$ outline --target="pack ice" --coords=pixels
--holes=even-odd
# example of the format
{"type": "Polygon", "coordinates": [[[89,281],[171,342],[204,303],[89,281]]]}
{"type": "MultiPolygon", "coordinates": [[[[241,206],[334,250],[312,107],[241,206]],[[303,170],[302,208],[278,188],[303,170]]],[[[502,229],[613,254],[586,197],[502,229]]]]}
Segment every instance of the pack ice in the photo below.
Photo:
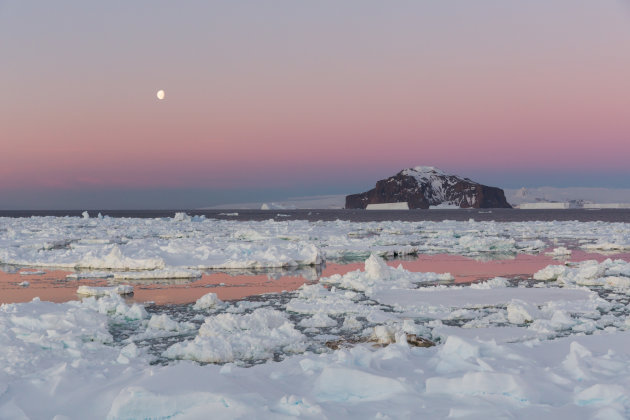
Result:
{"type": "MultiPolygon", "coordinates": [[[[590,251],[610,252],[630,249],[630,230],[626,224],[595,222],[533,222],[511,223],[477,222],[373,222],[361,223],[342,221],[325,222],[289,221],[248,221],[216,220],[179,213],[173,218],[154,219],[43,217],[21,218],[0,218],[0,264],[80,270],[108,270],[120,278],[196,278],[203,269],[236,269],[304,266],[321,264],[324,260],[343,261],[367,259],[373,252],[383,257],[422,253],[448,253],[479,258],[491,258],[497,255],[513,255],[518,252],[541,252],[551,244],[579,242],[581,247],[590,251]]],[[[567,253],[558,247],[558,253],[567,253]]]]}
{"type": "Polygon", "coordinates": [[[410,253],[446,252],[482,258],[520,252],[547,252],[551,248],[608,250],[628,245],[628,227],[624,224],[563,222],[559,223],[396,222],[374,223],[275,221],[255,222],[218,221],[180,215],[173,219],[43,218],[0,220],[0,258],[3,263],[35,267],[82,268],[142,277],[171,270],[195,273],[213,267],[252,267],[318,264],[325,259],[364,260],[363,269],[325,278],[289,293],[271,294],[247,300],[222,302],[211,292],[193,304],[166,307],[126,303],[122,295],[128,288],[87,289],[84,299],[60,304],[40,301],[0,305],[0,419],[49,418],[106,418],[111,419],[162,418],[397,418],[583,418],[620,419],[630,417],[630,263],[619,259],[552,264],[528,278],[494,278],[472,285],[455,284],[450,273],[418,273],[385,264],[381,256],[410,253]],[[415,347],[419,336],[437,345],[430,347],[415,347]]]}

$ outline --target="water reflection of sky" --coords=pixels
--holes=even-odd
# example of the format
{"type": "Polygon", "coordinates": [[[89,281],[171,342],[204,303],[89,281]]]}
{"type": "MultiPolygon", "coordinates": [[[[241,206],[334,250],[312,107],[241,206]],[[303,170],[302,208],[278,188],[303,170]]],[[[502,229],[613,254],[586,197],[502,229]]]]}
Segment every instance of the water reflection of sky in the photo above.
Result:
{"type": "MultiPolygon", "coordinates": [[[[352,270],[363,269],[362,261],[348,264],[338,264],[330,263],[320,267],[304,267],[299,269],[254,271],[250,270],[218,271],[204,273],[200,279],[151,280],[118,281],[111,279],[89,279],[69,280],[66,276],[72,272],[42,269],[46,274],[23,274],[37,269],[0,266],[0,303],[26,302],[36,297],[46,301],[61,302],[78,299],[76,292],[79,285],[100,286],[107,286],[121,283],[134,285],[134,294],[129,299],[136,302],[153,302],[158,305],[191,303],[208,292],[216,293],[221,300],[238,300],[249,296],[295,290],[305,283],[317,281],[321,277],[328,277],[334,274],[344,274],[352,270]],[[19,285],[24,282],[28,282],[29,286],[19,285]]],[[[530,276],[535,272],[551,264],[559,264],[563,262],[545,254],[519,254],[513,257],[487,260],[477,260],[467,257],[444,254],[436,255],[421,255],[414,259],[394,260],[386,262],[392,266],[402,265],[408,271],[421,272],[451,273],[457,282],[469,282],[498,276],[509,277],[530,276]]],[[[618,258],[630,260],[630,253],[605,255],[574,250],[569,261],[597,260],[601,262],[607,258],[618,258]]]]}

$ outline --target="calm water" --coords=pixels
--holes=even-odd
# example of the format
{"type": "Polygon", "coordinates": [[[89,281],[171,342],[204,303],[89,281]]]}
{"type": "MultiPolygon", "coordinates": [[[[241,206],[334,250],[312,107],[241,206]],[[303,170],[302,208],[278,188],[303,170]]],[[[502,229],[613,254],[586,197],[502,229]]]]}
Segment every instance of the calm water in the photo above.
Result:
{"type": "MultiPolygon", "coordinates": [[[[630,209],[605,209],[593,210],[577,209],[555,210],[486,209],[434,210],[349,210],[247,210],[240,209],[224,210],[97,210],[89,210],[90,216],[94,217],[99,213],[112,217],[154,218],[171,217],[177,212],[185,211],[189,215],[203,215],[209,218],[245,221],[250,220],[258,221],[271,219],[280,220],[297,220],[322,221],[344,220],[356,222],[379,221],[435,221],[448,220],[467,221],[471,218],[478,221],[516,222],[521,221],[590,221],[623,222],[630,223],[630,209]]],[[[0,211],[0,217],[60,216],[81,216],[82,210],[16,210],[12,211],[0,211]]]]}
{"type": "MultiPolygon", "coordinates": [[[[5,266],[0,265],[0,303],[28,302],[36,296],[46,301],[61,302],[78,299],[77,286],[84,285],[101,287],[122,284],[134,285],[134,295],[125,297],[130,302],[152,302],[158,305],[185,304],[194,302],[206,293],[213,292],[222,300],[238,300],[257,295],[295,290],[305,283],[318,281],[322,277],[329,277],[335,274],[344,274],[364,267],[363,261],[345,264],[328,263],[321,266],[292,269],[261,270],[257,273],[245,274],[228,270],[208,270],[200,279],[178,279],[174,280],[154,279],[119,281],[112,279],[92,279],[70,280],[66,276],[72,272],[44,269],[36,274],[30,274],[35,268],[5,266]],[[20,284],[25,280],[29,283],[28,288],[20,284]]],[[[511,278],[527,278],[537,271],[551,264],[562,264],[564,260],[555,259],[542,253],[537,255],[519,254],[504,259],[481,261],[462,256],[445,254],[421,255],[405,260],[394,260],[386,262],[392,267],[402,265],[406,270],[417,272],[452,273],[456,283],[467,283],[499,276],[511,278]]],[[[630,253],[603,255],[574,250],[569,261],[596,260],[600,262],[609,257],[630,260],[630,253]]]]}

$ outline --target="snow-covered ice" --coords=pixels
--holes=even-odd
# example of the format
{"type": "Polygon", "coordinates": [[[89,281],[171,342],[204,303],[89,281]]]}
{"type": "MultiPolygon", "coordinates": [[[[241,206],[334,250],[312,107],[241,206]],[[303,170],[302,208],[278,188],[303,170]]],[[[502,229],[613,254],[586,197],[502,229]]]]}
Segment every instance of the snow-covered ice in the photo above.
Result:
{"type": "Polygon", "coordinates": [[[630,262],[623,259],[572,262],[570,252],[580,248],[605,250],[630,248],[630,229],[626,224],[562,222],[395,222],[371,223],[282,221],[246,222],[212,220],[180,214],[171,219],[53,218],[0,219],[0,262],[17,266],[85,269],[74,274],[75,278],[117,278],[129,281],[152,278],[195,278],[201,270],[215,267],[240,268],[316,265],[326,260],[363,261],[363,269],[328,276],[289,292],[259,296],[247,300],[223,302],[209,292],[192,304],[163,306],[128,304],[120,294],[134,290],[126,285],[102,288],[80,286],[76,301],[61,303],[39,301],[0,305],[0,418],[263,418],[603,418],[630,418],[630,262]],[[491,278],[475,284],[456,284],[449,272],[419,273],[385,265],[382,256],[440,252],[482,258],[489,255],[550,252],[567,260],[563,263],[554,263],[529,276],[491,278]],[[437,344],[431,348],[414,347],[413,335],[437,344]]]}
{"type": "Polygon", "coordinates": [[[111,287],[101,287],[81,285],[77,289],[77,294],[81,295],[92,296],[103,296],[113,294],[118,294],[122,295],[129,294],[133,293],[133,286],[127,285],[119,285],[111,287]]]}
{"type": "Polygon", "coordinates": [[[193,308],[197,310],[201,310],[215,307],[221,305],[223,302],[219,299],[215,293],[207,293],[197,300],[193,306],[193,308]]]}
{"type": "Polygon", "coordinates": [[[160,278],[170,275],[195,277],[195,270],[214,269],[237,269],[318,265],[327,260],[332,261],[362,260],[374,253],[381,256],[398,256],[421,253],[426,254],[446,253],[482,258],[498,255],[513,255],[519,252],[539,253],[552,246],[558,253],[569,244],[580,240],[582,248],[589,251],[605,252],[630,250],[630,228],[627,224],[598,222],[520,222],[510,223],[445,221],[441,222],[348,222],[344,221],[314,222],[299,220],[248,222],[208,219],[179,213],[173,218],[152,219],[102,218],[39,217],[27,218],[0,218],[0,264],[30,267],[45,267],[61,269],[129,271],[146,272],[137,276],[160,278]]]}

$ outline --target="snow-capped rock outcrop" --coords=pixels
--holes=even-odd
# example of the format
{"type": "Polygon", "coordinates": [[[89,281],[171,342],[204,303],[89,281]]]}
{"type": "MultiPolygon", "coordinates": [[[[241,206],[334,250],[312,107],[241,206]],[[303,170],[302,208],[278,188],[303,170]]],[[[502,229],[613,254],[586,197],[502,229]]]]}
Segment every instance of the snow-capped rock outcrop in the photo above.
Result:
{"type": "Polygon", "coordinates": [[[346,209],[356,208],[365,209],[368,204],[407,202],[410,209],[427,209],[431,206],[445,205],[453,205],[462,208],[511,208],[510,204],[506,200],[503,190],[499,188],[486,186],[456,175],[448,174],[437,168],[428,166],[417,166],[413,168],[406,169],[391,177],[377,182],[375,188],[363,193],[346,196],[346,209]]]}

